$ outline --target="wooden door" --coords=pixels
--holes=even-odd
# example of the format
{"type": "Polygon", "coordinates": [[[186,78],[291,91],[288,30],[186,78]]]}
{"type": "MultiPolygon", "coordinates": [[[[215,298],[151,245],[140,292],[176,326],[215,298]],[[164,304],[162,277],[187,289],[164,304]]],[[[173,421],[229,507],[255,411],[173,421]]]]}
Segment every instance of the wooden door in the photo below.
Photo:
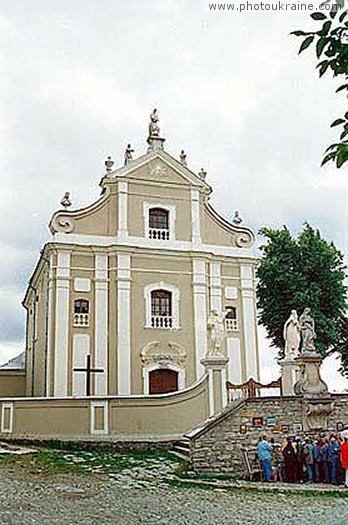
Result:
{"type": "Polygon", "coordinates": [[[173,392],[178,390],[178,372],[168,369],[158,369],[150,372],[149,377],[149,394],[157,394],[173,392]]]}

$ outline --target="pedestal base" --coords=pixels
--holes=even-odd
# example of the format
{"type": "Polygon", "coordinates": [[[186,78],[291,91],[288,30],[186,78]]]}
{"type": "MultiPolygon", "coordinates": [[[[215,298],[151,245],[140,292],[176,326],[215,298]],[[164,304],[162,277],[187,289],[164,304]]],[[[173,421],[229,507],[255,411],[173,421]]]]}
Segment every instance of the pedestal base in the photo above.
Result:
{"type": "Polygon", "coordinates": [[[281,368],[282,388],[282,396],[290,396],[294,395],[294,386],[299,378],[299,370],[300,372],[299,366],[295,359],[284,358],[286,359],[278,360],[278,364],[279,364],[281,368]]]}
{"type": "Polygon", "coordinates": [[[227,405],[226,371],[226,366],[228,362],[228,358],[224,357],[225,356],[207,355],[201,362],[203,366],[204,366],[208,376],[208,386],[209,408],[209,415],[210,417],[219,412],[227,405]]]}
{"type": "Polygon", "coordinates": [[[300,369],[300,377],[294,386],[294,391],[296,395],[301,395],[309,397],[318,396],[325,396],[328,392],[328,386],[322,379],[320,375],[320,367],[322,362],[322,358],[319,354],[313,353],[305,353],[296,359],[300,369]]]}

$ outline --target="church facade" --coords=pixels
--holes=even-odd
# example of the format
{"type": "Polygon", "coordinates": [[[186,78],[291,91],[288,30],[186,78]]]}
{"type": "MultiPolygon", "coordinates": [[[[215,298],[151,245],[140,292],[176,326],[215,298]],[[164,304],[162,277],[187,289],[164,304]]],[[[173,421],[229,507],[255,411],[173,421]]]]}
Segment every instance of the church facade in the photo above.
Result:
{"type": "Polygon", "coordinates": [[[130,146],[126,150],[124,166],[114,170],[110,157],[106,162],[106,172],[101,181],[101,196],[97,201],[82,209],[68,210],[69,199],[62,203],[66,208],[55,212],[50,222],[52,238],[43,248],[40,258],[31,278],[23,303],[27,311],[26,350],[26,395],[34,397],[99,396],[120,396],[162,394],[184,390],[201,379],[205,371],[201,362],[207,354],[211,342],[207,325],[210,312],[223,312],[225,334],[222,351],[228,358],[224,378],[234,383],[242,383],[251,377],[259,379],[255,294],[255,269],[257,261],[253,251],[254,236],[251,230],[241,225],[227,222],[211,207],[209,200],[212,190],[208,184],[203,169],[198,175],[188,168],[184,151],[178,160],[166,152],[158,127],[158,117],[155,111],[151,116],[147,152],[134,160],[130,146]]]}

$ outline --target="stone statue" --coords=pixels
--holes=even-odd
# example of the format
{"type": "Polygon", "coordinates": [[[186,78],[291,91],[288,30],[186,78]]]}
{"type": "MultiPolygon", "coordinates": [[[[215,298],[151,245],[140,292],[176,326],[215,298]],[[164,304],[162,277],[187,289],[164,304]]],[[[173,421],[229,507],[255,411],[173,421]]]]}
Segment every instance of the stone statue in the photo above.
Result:
{"type": "Polygon", "coordinates": [[[125,151],[124,160],[124,164],[127,165],[133,158],[134,148],[133,150],[130,144],[128,144],[125,151]]]}
{"type": "Polygon", "coordinates": [[[149,138],[155,137],[159,137],[160,135],[160,129],[158,125],[159,118],[158,114],[157,109],[154,109],[150,116],[149,131],[149,138]]]}
{"type": "Polygon", "coordinates": [[[301,353],[317,353],[315,348],[314,339],[316,338],[315,327],[314,319],[310,315],[310,308],[305,308],[302,314],[299,319],[300,323],[302,342],[301,353]]]}
{"type": "Polygon", "coordinates": [[[184,150],[181,150],[180,157],[180,163],[185,166],[187,166],[187,159],[186,161],[187,156],[184,150]]]}
{"type": "Polygon", "coordinates": [[[209,316],[207,326],[210,331],[211,337],[211,344],[207,356],[222,356],[222,345],[225,334],[225,324],[224,326],[225,313],[216,310],[212,310],[209,316]]]}
{"type": "Polygon", "coordinates": [[[292,310],[290,315],[287,321],[285,322],[283,330],[283,335],[285,342],[285,358],[293,358],[298,357],[301,338],[301,330],[297,312],[296,310],[292,310]]]}
{"type": "Polygon", "coordinates": [[[205,181],[206,179],[207,173],[202,167],[198,175],[202,181],[205,181]]]}
{"type": "Polygon", "coordinates": [[[238,226],[239,225],[243,222],[243,220],[240,215],[240,213],[237,209],[234,213],[233,219],[232,220],[233,224],[234,224],[238,226]]]}
{"type": "Polygon", "coordinates": [[[112,160],[111,156],[108,156],[105,162],[104,162],[106,169],[107,174],[111,173],[114,165],[114,161],[112,160]]]}
{"type": "Polygon", "coordinates": [[[63,197],[60,202],[61,205],[66,209],[72,205],[72,203],[70,197],[70,192],[66,191],[63,197]]]}

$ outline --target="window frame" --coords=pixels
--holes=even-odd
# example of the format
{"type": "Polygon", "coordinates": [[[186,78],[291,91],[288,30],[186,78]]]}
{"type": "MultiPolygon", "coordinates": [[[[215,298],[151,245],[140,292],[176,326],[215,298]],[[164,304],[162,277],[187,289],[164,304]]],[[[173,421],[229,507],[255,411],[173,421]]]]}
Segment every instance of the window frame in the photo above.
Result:
{"type": "Polygon", "coordinates": [[[144,227],[144,235],[146,239],[152,240],[157,243],[160,242],[168,243],[168,241],[175,240],[175,234],[176,212],[176,206],[158,202],[144,202],[143,205],[144,227]],[[169,229],[164,229],[161,231],[168,231],[169,235],[169,239],[154,239],[150,238],[150,221],[150,210],[154,209],[162,209],[168,213],[168,225],[169,229]]]}
{"type": "Polygon", "coordinates": [[[155,330],[180,329],[179,308],[180,310],[180,291],[174,284],[162,282],[152,283],[148,285],[144,288],[145,310],[145,328],[149,328],[155,330]],[[152,314],[152,292],[157,291],[162,291],[171,292],[171,318],[172,320],[171,327],[153,327],[151,322],[152,314]]]}

